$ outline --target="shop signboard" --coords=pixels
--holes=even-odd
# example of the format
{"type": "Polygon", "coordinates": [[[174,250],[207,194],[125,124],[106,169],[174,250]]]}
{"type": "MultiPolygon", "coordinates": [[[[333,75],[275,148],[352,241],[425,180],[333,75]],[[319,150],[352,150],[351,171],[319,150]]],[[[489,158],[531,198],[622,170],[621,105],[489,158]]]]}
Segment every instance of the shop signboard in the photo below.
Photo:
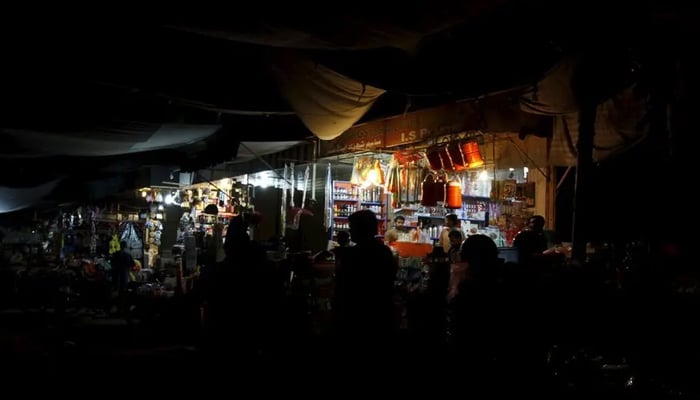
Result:
{"type": "Polygon", "coordinates": [[[338,155],[343,154],[370,151],[374,149],[379,149],[384,147],[384,121],[378,121],[356,126],[351,128],[333,140],[325,141],[320,141],[320,152],[322,156],[338,155]]]}
{"type": "Polygon", "coordinates": [[[428,139],[439,136],[450,135],[476,128],[475,124],[480,120],[474,107],[468,103],[454,103],[417,111],[386,120],[385,144],[387,148],[424,142],[428,139]]]}
{"type": "Polygon", "coordinates": [[[483,132],[476,130],[469,131],[464,131],[452,134],[444,135],[436,137],[431,141],[435,144],[450,143],[448,142],[456,141],[472,139],[475,140],[481,144],[483,144],[483,132]]]}
{"type": "Polygon", "coordinates": [[[320,156],[327,156],[366,151],[375,149],[396,147],[424,142],[429,139],[476,129],[480,120],[479,115],[475,107],[468,103],[454,103],[408,113],[400,116],[369,122],[352,128],[333,140],[320,142],[320,156]]]}

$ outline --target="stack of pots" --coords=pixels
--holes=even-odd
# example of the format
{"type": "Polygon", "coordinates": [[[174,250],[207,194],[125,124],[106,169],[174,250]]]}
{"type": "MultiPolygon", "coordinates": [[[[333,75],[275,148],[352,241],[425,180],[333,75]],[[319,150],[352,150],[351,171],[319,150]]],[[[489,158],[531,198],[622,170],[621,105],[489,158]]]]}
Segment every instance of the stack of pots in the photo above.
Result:
{"type": "Polygon", "coordinates": [[[456,175],[449,180],[445,171],[463,171],[469,168],[482,166],[484,162],[481,156],[478,143],[473,140],[451,142],[431,147],[427,152],[427,156],[430,167],[434,172],[427,175],[422,184],[422,190],[423,194],[421,204],[428,207],[434,207],[442,202],[447,208],[458,209],[462,207],[462,187],[460,179],[456,175]]]}
{"type": "Polygon", "coordinates": [[[443,170],[456,172],[465,170],[468,168],[475,168],[483,165],[484,161],[481,155],[478,143],[472,139],[467,141],[453,142],[437,145],[429,149],[427,153],[428,161],[431,169],[435,171],[443,170]]]}

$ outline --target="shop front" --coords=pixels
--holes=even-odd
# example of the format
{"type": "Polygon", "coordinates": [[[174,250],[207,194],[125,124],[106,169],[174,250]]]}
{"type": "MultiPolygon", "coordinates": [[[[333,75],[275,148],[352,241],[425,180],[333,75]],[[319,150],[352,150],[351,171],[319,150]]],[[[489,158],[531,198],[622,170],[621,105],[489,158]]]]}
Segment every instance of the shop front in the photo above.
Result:
{"type": "MultiPolygon", "coordinates": [[[[436,242],[447,214],[456,214],[464,237],[478,233],[490,236],[506,256],[515,235],[532,215],[543,215],[550,226],[554,225],[553,216],[554,192],[550,169],[547,163],[547,139],[535,135],[522,138],[521,131],[542,125],[538,118],[514,111],[504,98],[497,97],[478,102],[451,104],[407,114],[403,116],[367,123],[352,128],[336,139],[320,144],[322,161],[342,157],[353,160],[353,172],[346,182],[332,182],[332,232],[348,228],[342,222],[349,212],[362,208],[369,208],[379,213],[381,234],[387,231],[398,216],[404,220],[396,246],[401,252],[416,253],[409,243],[432,245],[436,242]],[[378,200],[376,205],[363,202],[369,192],[371,200],[378,200]]],[[[432,246],[417,246],[419,253],[429,252],[432,246]]]]}

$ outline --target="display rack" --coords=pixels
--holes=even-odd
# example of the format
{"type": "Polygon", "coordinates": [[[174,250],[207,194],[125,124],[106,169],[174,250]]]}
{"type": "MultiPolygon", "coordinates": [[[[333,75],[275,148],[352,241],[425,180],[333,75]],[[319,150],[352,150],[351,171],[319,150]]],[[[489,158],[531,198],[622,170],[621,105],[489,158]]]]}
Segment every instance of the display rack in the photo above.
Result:
{"type": "Polygon", "coordinates": [[[372,186],[368,188],[360,188],[359,193],[360,209],[369,209],[377,215],[378,223],[378,235],[383,237],[387,229],[388,213],[388,197],[384,190],[384,188],[380,186],[372,186]]]}
{"type": "Polygon", "coordinates": [[[349,228],[348,217],[354,212],[358,210],[359,197],[358,196],[357,186],[353,185],[348,181],[333,181],[333,189],[332,193],[333,199],[332,203],[333,217],[333,221],[331,229],[331,239],[335,240],[339,231],[348,230],[349,228]]]}
{"type": "Polygon", "coordinates": [[[377,214],[378,224],[378,235],[383,236],[387,228],[387,196],[382,187],[376,186],[366,188],[362,188],[347,181],[333,181],[332,201],[333,217],[333,223],[331,229],[331,239],[335,240],[337,232],[349,229],[348,217],[353,213],[362,209],[369,209],[377,214]]]}

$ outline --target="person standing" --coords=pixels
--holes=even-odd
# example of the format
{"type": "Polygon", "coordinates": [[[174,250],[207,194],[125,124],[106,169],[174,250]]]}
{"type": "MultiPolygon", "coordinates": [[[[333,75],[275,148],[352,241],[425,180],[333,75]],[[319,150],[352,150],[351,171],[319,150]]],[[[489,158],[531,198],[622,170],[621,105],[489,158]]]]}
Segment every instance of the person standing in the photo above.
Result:
{"type": "Polygon", "coordinates": [[[394,226],[386,232],[384,237],[386,244],[390,244],[399,240],[401,232],[403,232],[405,222],[405,218],[399,215],[394,218],[394,226]]]}
{"type": "Polygon", "coordinates": [[[461,259],[460,253],[462,244],[464,240],[463,233],[459,230],[456,229],[449,231],[448,236],[450,240],[451,246],[448,252],[447,252],[451,262],[454,263],[460,263],[461,259]]]}
{"type": "Polygon", "coordinates": [[[449,236],[451,231],[458,229],[459,222],[458,218],[456,214],[452,213],[445,216],[445,223],[441,232],[439,236],[439,244],[443,249],[446,254],[448,254],[452,245],[452,243],[449,236]]]}
{"type": "Polygon", "coordinates": [[[348,357],[374,357],[386,351],[391,344],[390,339],[394,333],[396,321],[393,302],[394,286],[398,265],[389,247],[375,238],[378,228],[376,214],[370,210],[361,210],[354,213],[349,217],[350,233],[355,246],[345,248],[343,254],[336,266],[336,283],[334,303],[334,319],[339,348],[348,357]]]}
{"type": "Polygon", "coordinates": [[[135,262],[131,254],[127,250],[127,242],[122,240],[120,243],[120,248],[117,252],[113,253],[111,260],[112,284],[113,293],[116,293],[117,305],[117,311],[123,312],[125,308],[125,295],[128,288],[130,270],[134,267],[135,262]]]}

